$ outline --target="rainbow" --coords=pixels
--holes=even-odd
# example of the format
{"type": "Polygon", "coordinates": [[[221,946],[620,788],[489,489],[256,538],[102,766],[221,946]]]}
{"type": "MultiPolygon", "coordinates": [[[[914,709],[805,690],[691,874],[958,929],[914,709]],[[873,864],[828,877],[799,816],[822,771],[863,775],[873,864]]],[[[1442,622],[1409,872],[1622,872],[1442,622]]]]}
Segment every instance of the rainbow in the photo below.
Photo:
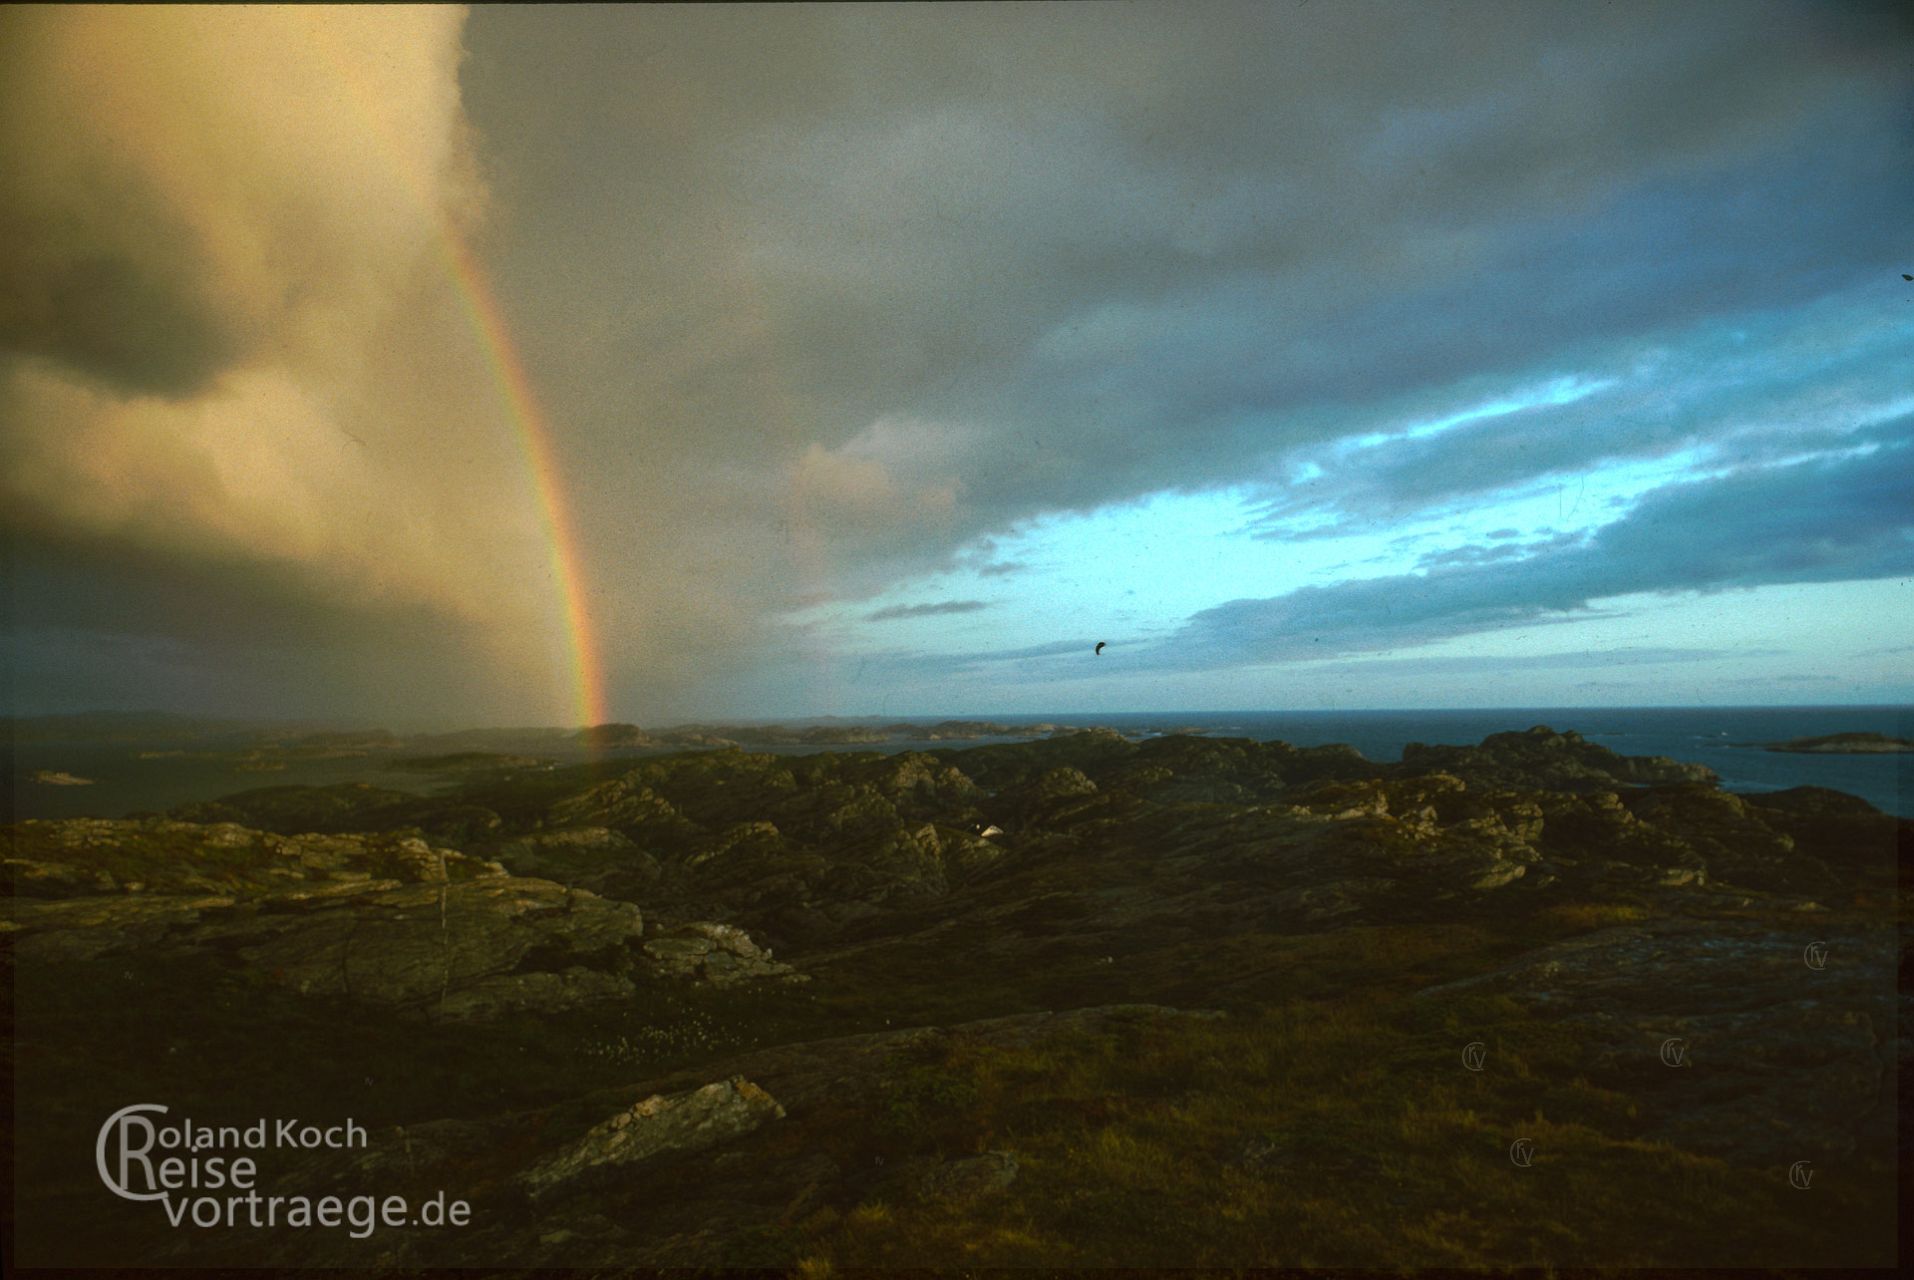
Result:
{"type": "Polygon", "coordinates": [[[606,723],[611,719],[603,664],[587,607],[587,595],[576,529],[564,496],[552,441],[552,433],[480,263],[448,221],[440,217],[441,241],[454,280],[504,403],[536,495],[567,636],[572,691],[579,722],[584,728],[606,723]]]}
{"type": "MultiPolygon", "coordinates": [[[[604,667],[586,602],[588,597],[575,525],[564,496],[550,425],[540,406],[483,267],[424,178],[402,166],[395,166],[437,233],[437,243],[503,401],[536,498],[565,630],[572,704],[580,725],[587,728],[611,721],[604,667]]],[[[333,71],[360,126],[395,154],[400,153],[380,112],[368,103],[366,92],[349,58],[343,55],[327,26],[324,7],[313,6],[299,13],[316,51],[333,71]]]]}

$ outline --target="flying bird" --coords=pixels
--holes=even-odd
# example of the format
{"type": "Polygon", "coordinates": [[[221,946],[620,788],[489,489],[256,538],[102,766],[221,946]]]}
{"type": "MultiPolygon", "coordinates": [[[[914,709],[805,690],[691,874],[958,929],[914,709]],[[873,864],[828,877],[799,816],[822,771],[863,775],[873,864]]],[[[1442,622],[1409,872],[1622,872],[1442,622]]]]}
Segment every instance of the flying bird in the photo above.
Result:
{"type": "Polygon", "coordinates": [[[1093,653],[1100,655],[1107,642],[1098,642],[1093,653]]]}
{"type": "Polygon", "coordinates": [[[1906,273],[1903,273],[1903,280],[1906,281],[1914,282],[1914,275],[1910,275],[1906,273]]]}

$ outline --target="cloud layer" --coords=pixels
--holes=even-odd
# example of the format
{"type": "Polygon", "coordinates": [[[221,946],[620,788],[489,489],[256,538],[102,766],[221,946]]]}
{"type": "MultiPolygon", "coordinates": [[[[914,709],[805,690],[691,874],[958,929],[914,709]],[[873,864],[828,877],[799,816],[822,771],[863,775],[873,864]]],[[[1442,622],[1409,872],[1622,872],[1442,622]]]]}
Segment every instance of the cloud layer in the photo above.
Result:
{"type": "MultiPolygon", "coordinates": [[[[564,684],[548,556],[497,393],[439,253],[442,225],[474,234],[553,424],[617,711],[633,719],[798,707],[832,645],[793,616],[829,607],[906,647],[948,623],[954,654],[898,649],[898,669],[995,653],[1075,652],[1061,603],[1053,643],[976,643],[1007,611],[970,597],[1044,588],[1061,570],[995,552],[1039,518],[1227,486],[1258,503],[1252,531],[1275,542],[1385,534],[1593,479],[1594,496],[1559,527],[1415,544],[1416,568],[1290,590],[1250,581],[1101,668],[1210,669],[1381,649],[1583,613],[1608,596],[1904,573],[1908,358],[1904,213],[1914,202],[1909,26],[1895,9],[1771,2],[1721,7],[1648,4],[1010,6],[520,9],[59,10],[5,18],[0,266],[22,286],[0,304],[8,530],[28,568],[15,627],[41,667],[81,632],[210,654],[269,689],[306,633],[329,652],[301,696],[384,703],[378,653],[420,672],[418,710],[463,720],[550,714],[564,684]],[[160,598],[115,617],[133,564],[160,598]],[[907,589],[940,569],[977,575],[953,590],[907,589]]],[[[73,658],[61,679],[79,687],[103,660],[73,658]]]]}
{"type": "MultiPolygon", "coordinates": [[[[448,661],[474,679],[512,671],[528,689],[554,688],[551,592],[541,589],[537,513],[444,263],[447,229],[471,225],[481,196],[456,83],[463,16],[457,9],[178,8],[33,10],[8,14],[0,158],[10,176],[0,194],[0,404],[9,440],[0,501],[19,562],[14,643],[34,683],[109,681],[58,638],[67,627],[159,646],[187,640],[211,687],[220,668],[263,664],[285,684],[228,695],[247,709],[441,711],[442,681],[431,706],[393,692],[448,661]],[[368,680],[339,680],[384,651],[390,669],[368,680]],[[293,645],[284,659],[256,647],[265,632],[293,645]]],[[[517,709],[551,714],[563,703],[534,692],[517,709]]]]}
{"type": "Polygon", "coordinates": [[[1778,584],[1847,581],[1914,575],[1914,440],[1904,419],[1854,456],[1742,470],[1714,479],[1675,484],[1648,493],[1624,516],[1582,537],[1557,538],[1526,549],[1502,543],[1474,557],[1447,557],[1423,571],[1306,588],[1275,598],[1236,600],[1198,613],[1157,655],[1170,666],[1228,665],[1391,649],[1497,628],[1569,619],[1604,598],[1644,592],[1710,591],[1778,584]]]}
{"type": "MultiPolygon", "coordinates": [[[[1838,378],[1801,373],[1880,318],[1835,314],[1786,361],[1764,342],[1737,351],[1690,348],[1728,318],[1762,331],[1788,309],[1886,279],[1903,246],[1891,210],[1914,199],[1905,129],[1907,31],[1889,15],[1779,4],[1730,9],[1504,5],[1435,12],[1388,6],[1206,6],[1169,17],[1141,6],[761,12],[751,25],[671,8],[563,25],[502,12],[477,16],[469,100],[535,246],[509,276],[518,304],[566,337],[544,351],[569,418],[596,424],[593,510],[636,525],[653,557],[652,606],[758,651],[779,611],[835,598],[852,601],[969,555],[983,540],[1039,515],[1224,484],[1265,486],[1273,519],[1313,506],[1284,485],[1294,468],[1339,442],[1563,375],[1584,359],[1663,360],[1670,376],[1752,374],[1772,392],[1760,409],[1798,424],[1838,378]],[[554,104],[527,110],[521,76],[548,85],[567,75],[585,86],[565,132],[554,104]],[[734,591],[720,595],[670,566],[711,560],[717,546],[734,591]]],[[[1630,383],[1639,405],[1485,421],[1464,438],[1382,449],[1312,504],[1348,531],[1497,495],[1569,470],[1707,445],[1749,422],[1655,414],[1651,379],[1630,383]],[[1629,419],[1619,435],[1597,413],[1629,419]]]]}

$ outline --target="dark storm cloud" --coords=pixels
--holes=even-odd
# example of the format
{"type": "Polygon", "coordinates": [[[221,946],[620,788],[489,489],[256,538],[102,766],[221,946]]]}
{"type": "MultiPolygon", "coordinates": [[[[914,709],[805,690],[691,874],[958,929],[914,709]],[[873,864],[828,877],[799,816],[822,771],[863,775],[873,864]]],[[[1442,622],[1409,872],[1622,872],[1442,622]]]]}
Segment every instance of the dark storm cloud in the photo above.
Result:
{"type": "MultiPolygon", "coordinates": [[[[47,358],[71,367],[120,391],[175,396],[197,391],[240,353],[238,335],[196,294],[191,261],[166,264],[138,261],[109,245],[87,243],[11,209],[0,209],[0,275],[10,282],[0,296],[0,352],[47,358]]],[[[180,227],[153,230],[151,243],[176,244],[186,237],[180,227]]]]}
{"type": "Polygon", "coordinates": [[[913,605],[900,605],[883,608],[866,615],[865,621],[874,622],[976,612],[990,607],[989,602],[978,600],[957,600],[913,605]]]}
{"type": "MultiPolygon", "coordinates": [[[[1295,450],[1359,434],[1415,402],[1439,412],[1469,381],[1491,390],[1563,371],[1561,353],[1826,296],[1897,260],[1914,176],[1899,126],[1909,75],[1881,18],[1781,3],[1764,7],[1224,5],[761,10],[748,25],[705,10],[647,9],[564,24],[503,10],[475,14],[468,101],[506,171],[520,239],[513,296],[553,341],[542,350],[602,508],[666,549],[719,537],[701,512],[723,511],[727,535],[778,566],[786,545],[803,553],[742,599],[870,594],[1028,516],[1278,475],[1295,450]],[[756,504],[804,530],[800,540],[710,494],[712,479],[788,496],[756,504]]],[[[1626,440],[1562,426],[1562,440],[1487,466],[1475,485],[1462,452],[1430,459],[1429,481],[1457,498],[1589,460],[1679,447],[1707,424],[1640,424],[1626,440]]],[[[667,570],[646,587],[666,598],[697,593],[667,570]]],[[[1379,501],[1404,486],[1379,476],[1379,501]]]]}
{"type": "Polygon", "coordinates": [[[488,689],[487,706],[534,721],[550,709],[542,688],[493,689],[496,661],[483,620],[463,620],[406,599],[339,601],[298,565],[265,565],[233,557],[190,557],[109,541],[52,540],[0,518],[0,536],[9,548],[7,617],[0,619],[0,662],[13,676],[13,708],[30,713],[117,706],[250,716],[370,714],[387,724],[438,722],[444,708],[488,689]]]}
{"type": "Polygon", "coordinates": [[[1635,592],[1708,591],[1775,584],[1877,579],[1914,573],[1914,443],[1903,420],[1898,438],[1865,455],[1749,470],[1667,487],[1649,493],[1624,516],[1584,537],[1551,539],[1517,560],[1490,554],[1476,560],[1449,558],[1421,572],[1308,588],[1274,598],[1237,600],[1198,613],[1152,657],[1161,666],[1198,667],[1287,660],[1387,649],[1504,627],[1570,620],[1599,599],[1635,592]]]}
{"type": "MultiPolygon", "coordinates": [[[[34,180],[48,174],[46,151],[72,143],[38,112],[14,99],[9,121],[0,124],[0,157],[10,178],[0,185],[0,279],[0,355],[17,352],[65,364],[124,391],[178,395],[196,390],[237,355],[242,339],[204,283],[212,268],[193,224],[147,199],[138,173],[125,164],[98,168],[80,200],[70,186],[34,180]]],[[[15,7],[0,15],[0,84],[29,85],[59,51],[62,21],[55,11],[15,7]]]]}
{"type": "MultiPolygon", "coordinates": [[[[0,493],[49,556],[97,544],[215,576],[241,633],[277,608],[321,631],[408,608],[551,655],[549,561],[498,397],[440,263],[441,217],[492,213],[478,244],[553,430],[556,474],[581,534],[584,579],[624,716],[807,678],[754,669],[796,651],[772,640],[799,603],[866,598],[932,568],[1011,571],[983,546],[1039,517],[1177,490],[1263,485],[1271,532],[1291,520],[1326,536],[1503,493],[1576,468],[1689,453],[1709,468],[1782,460],[1810,433],[1860,424],[1900,375],[1866,283],[1904,268],[1904,211],[1914,199],[1907,30],[1880,10],[1777,1],[1742,5],[1404,4],[523,8],[313,10],[57,9],[0,31],[0,267],[13,285],[0,305],[0,404],[21,441],[0,493]],[[1588,399],[1341,454],[1348,442],[1571,374],[1616,380],[1588,399]],[[1773,320],[1825,307],[1819,339],[1773,320]],[[1304,462],[1322,468],[1313,485],[1283,487],[1304,462]],[[342,67],[363,111],[341,111],[342,67]]],[[[1661,519],[1647,503],[1589,541],[1490,564],[1462,554],[1422,575],[1210,610],[1185,635],[1205,663],[1260,655],[1259,606],[1342,636],[1448,634],[1683,578],[1624,527],[1661,519]]],[[[1855,571],[1879,560],[1779,508],[1762,536],[1767,570],[1709,559],[1718,575],[1855,571]]],[[[522,653],[479,696],[502,701],[540,678],[522,653]]],[[[154,635],[199,635],[190,611],[166,606],[154,635]]]]}

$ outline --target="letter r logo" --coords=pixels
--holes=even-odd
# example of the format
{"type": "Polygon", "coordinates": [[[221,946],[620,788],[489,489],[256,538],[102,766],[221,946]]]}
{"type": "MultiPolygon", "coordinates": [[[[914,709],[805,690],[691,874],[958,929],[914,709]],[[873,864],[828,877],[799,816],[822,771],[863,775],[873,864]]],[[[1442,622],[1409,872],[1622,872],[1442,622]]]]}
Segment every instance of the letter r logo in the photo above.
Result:
{"type": "Polygon", "coordinates": [[[166,1114],[169,1108],[159,1104],[133,1104],[114,1113],[101,1127],[96,1144],[96,1165],[103,1184],[117,1196],[134,1201],[166,1200],[167,1192],[157,1189],[157,1180],[149,1154],[157,1139],[153,1123],[142,1113],[151,1112],[166,1114]],[[136,1192],[128,1188],[129,1174],[134,1161],[143,1168],[147,1192],[136,1192]],[[118,1140],[117,1179],[109,1158],[109,1143],[116,1135],[118,1140]],[[129,1135],[137,1127],[144,1141],[135,1148],[129,1135]]]}

